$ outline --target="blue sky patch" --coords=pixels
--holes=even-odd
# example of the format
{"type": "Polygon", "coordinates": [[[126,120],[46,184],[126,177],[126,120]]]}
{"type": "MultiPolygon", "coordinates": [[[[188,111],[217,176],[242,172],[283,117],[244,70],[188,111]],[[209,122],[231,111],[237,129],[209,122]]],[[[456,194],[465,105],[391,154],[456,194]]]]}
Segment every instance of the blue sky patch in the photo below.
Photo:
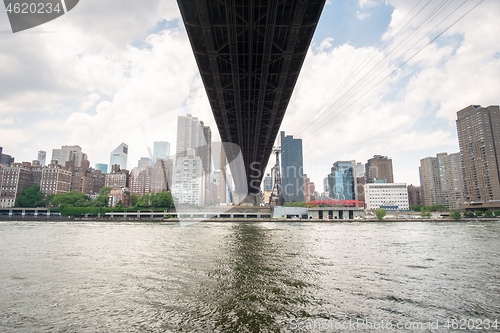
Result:
{"type": "Polygon", "coordinates": [[[360,8],[358,1],[346,0],[332,0],[331,4],[326,4],[316,30],[315,37],[316,44],[318,44],[327,37],[334,37],[333,46],[335,47],[348,43],[355,47],[363,47],[377,45],[379,44],[390,23],[393,7],[382,2],[373,7],[360,8]]]}

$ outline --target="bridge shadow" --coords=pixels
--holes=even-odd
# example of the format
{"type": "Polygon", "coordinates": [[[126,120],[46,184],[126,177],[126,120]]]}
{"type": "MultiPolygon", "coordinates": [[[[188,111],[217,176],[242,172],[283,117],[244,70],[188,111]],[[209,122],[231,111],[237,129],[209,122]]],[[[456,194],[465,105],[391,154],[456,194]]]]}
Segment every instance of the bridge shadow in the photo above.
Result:
{"type": "Polygon", "coordinates": [[[300,258],[301,245],[296,236],[280,230],[279,225],[262,223],[257,224],[240,222],[234,225],[230,233],[226,238],[224,254],[216,258],[212,264],[213,266],[205,280],[194,293],[197,299],[197,307],[186,314],[181,327],[187,331],[252,332],[280,332],[289,325],[289,318],[295,318],[312,304],[316,287],[314,283],[314,273],[305,271],[300,258]]]}

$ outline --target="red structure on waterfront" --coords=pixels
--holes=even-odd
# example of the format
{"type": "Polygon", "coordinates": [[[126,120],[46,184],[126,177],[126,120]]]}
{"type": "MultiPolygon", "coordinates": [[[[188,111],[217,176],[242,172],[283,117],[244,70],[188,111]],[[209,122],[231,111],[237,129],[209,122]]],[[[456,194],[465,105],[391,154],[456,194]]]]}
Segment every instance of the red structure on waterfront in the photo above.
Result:
{"type": "Polygon", "coordinates": [[[307,202],[307,208],[314,207],[364,207],[364,203],[363,201],[351,200],[313,200],[315,201],[311,201],[307,202]]]}

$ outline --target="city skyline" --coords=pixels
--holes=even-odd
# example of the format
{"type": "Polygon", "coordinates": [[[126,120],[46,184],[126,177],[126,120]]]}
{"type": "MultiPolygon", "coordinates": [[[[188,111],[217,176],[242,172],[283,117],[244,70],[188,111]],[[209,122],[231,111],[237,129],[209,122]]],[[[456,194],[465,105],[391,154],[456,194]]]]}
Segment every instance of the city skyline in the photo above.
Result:
{"type": "MultiPolygon", "coordinates": [[[[441,206],[451,209],[459,209],[472,205],[476,207],[481,204],[492,208],[498,200],[499,191],[497,162],[500,131],[499,106],[471,105],[457,112],[457,128],[460,138],[460,152],[449,155],[445,152],[437,153],[435,157],[421,158],[419,170],[420,187],[393,182],[392,158],[376,154],[364,165],[355,161],[336,161],[325,179],[330,193],[314,193],[314,183],[302,171],[302,141],[280,132],[283,202],[298,202],[311,195],[306,201],[327,197],[336,200],[366,200],[366,209],[385,208],[392,210],[408,209],[409,198],[414,205],[441,206]]],[[[210,202],[220,202],[218,186],[222,183],[216,173],[210,174],[211,155],[211,129],[195,117],[178,117],[178,144],[176,150],[180,154],[169,159],[153,166],[149,157],[142,157],[137,166],[130,170],[130,193],[141,194],[168,190],[166,180],[171,179],[173,194],[180,202],[203,206],[210,196],[210,202]]],[[[105,175],[90,168],[90,162],[79,145],[54,148],[52,160],[48,167],[42,167],[41,159],[46,155],[39,150],[39,159],[32,162],[8,163],[14,159],[0,149],[0,187],[6,188],[0,200],[1,207],[12,205],[18,193],[30,184],[39,182],[42,193],[74,190],[90,194],[98,192],[99,188],[110,183],[110,178],[116,178],[116,172],[105,175]],[[66,174],[69,178],[61,184],[57,183],[59,178],[50,169],[66,174]],[[51,175],[56,177],[44,179],[44,175],[51,175]]],[[[128,154],[127,144],[123,143],[111,153],[112,159],[117,151],[128,154]]],[[[268,188],[273,186],[271,177],[266,177],[268,188]]],[[[120,170],[120,165],[113,165],[114,170],[120,170]]]]}
{"type": "MultiPolygon", "coordinates": [[[[408,23],[405,29],[417,28],[419,17],[409,21],[417,11],[406,1],[333,1],[327,3],[286,114],[281,129],[304,141],[304,172],[318,185],[336,160],[366,161],[376,154],[388,155],[394,160],[394,181],[418,184],[418,168],[420,159],[437,153],[458,151],[458,140],[455,125],[455,113],[471,104],[498,105],[497,89],[500,76],[499,36],[493,33],[500,28],[500,4],[496,1],[471,1],[460,9],[456,1],[442,11],[438,11],[417,35],[422,41],[397,53],[388,50],[404,36],[392,34],[408,23]],[[368,58],[385,68],[361,94],[346,95],[350,99],[338,100],[346,91],[337,89],[346,82],[346,89],[359,81],[347,81],[368,58]],[[386,80],[380,80],[406,60],[411,60],[386,80]],[[321,117],[323,103],[332,108],[321,117]],[[390,65],[392,57],[400,56],[401,60],[390,65]],[[391,37],[395,37],[386,48],[380,49],[391,37]],[[431,40],[448,27],[442,36],[431,40]]],[[[175,1],[152,1],[145,5],[131,3],[116,11],[105,21],[97,8],[108,6],[121,7],[110,1],[97,4],[84,2],[63,18],[33,29],[29,33],[5,34],[0,42],[0,53],[7,61],[0,71],[0,140],[6,154],[11,154],[18,161],[33,161],[38,150],[48,151],[65,144],[79,144],[93,163],[109,163],[109,151],[121,142],[130,144],[129,162],[148,155],[148,149],[156,141],[167,141],[175,144],[175,123],[178,115],[194,114],[212,128],[216,128],[175,1]],[[129,25],[124,29],[119,17],[129,17],[129,25]],[[109,23],[109,29],[102,29],[101,20],[109,23]],[[32,47],[40,50],[34,57],[31,52],[32,47]],[[128,16],[132,8],[139,15],[128,16]]],[[[9,31],[7,18],[3,10],[0,14],[0,30],[9,31]]],[[[422,10],[422,16],[432,12],[432,4],[422,10]]],[[[218,141],[218,132],[213,130],[214,141],[218,141]]]]}

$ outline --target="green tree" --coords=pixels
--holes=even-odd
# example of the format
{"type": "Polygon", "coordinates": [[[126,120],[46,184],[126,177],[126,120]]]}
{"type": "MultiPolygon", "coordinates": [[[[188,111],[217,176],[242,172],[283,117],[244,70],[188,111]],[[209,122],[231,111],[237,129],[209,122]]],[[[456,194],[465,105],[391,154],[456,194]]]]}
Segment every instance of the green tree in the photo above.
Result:
{"type": "Polygon", "coordinates": [[[87,195],[87,194],[75,191],[71,191],[67,193],[59,193],[54,195],[50,200],[50,204],[53,206],[61,206],[63,205],[73,207],[85,207],[89,205],[91,200],[87,195]]]}
{"type": "Polygon", "coordinates": [[[42,199],[43,195],[38,185],[33,185],[26,188],[18,197],[15,203],[15,207],[30,208],[34,208],[44,206],[44,202],[42,199]]]}
{"type": "Polygon", "coordinates": [[[476,211],[475,213],[475,217],[479,218],[482,217],[483,217],[484,213],[483,211],[476,211]]]}
{"type": "Polygon", "coordinates": [[[144,193],[139,199],[137,203],[134,207],[137,209],[143,208],[147,208],[151,207],[151,203],[150,198],[151,197],[149,193],[144,193]]]}
{"type": "Polygon", "coordinates": [[[383,219],[384,216],[386,216],[386,210],[383,208],[378,208],[375,212],[375,214],[379,220],[383,219]]]}
{"type": "Polygon", "coordinates": [[[172,208],[174,204],[173,202],[173,198],[170,192],[157,192],[151,194],[150,197],[151,206],[154,207],[168,208],[168,209],[172,208]]]}
{"type": "Polygon", "coordinates": [[[493,211],[489,210],[488,209],[485,213],[485,217],[492,217],[494,216],[493,211]]]}
{"type": "Polygon", "coordinates": [[[461,214],[460,212],[455,210],[456,211],[451,212],[450,216],[455,220],[459,220],[461,218],[461,214]]]}
{"type": "Polygon", "coordinates": [[[427,211],[426,207],[421,207],[420,211],[422,218],[427,218],[431,217],[431,213],[428,211],[427,211]]]}
{"type": "Polygon", "coordinates": [[[92,205],[95,207],[107,207],[109,202],[109,200],[108,196],[112,189],[111,187],[102,187],[99,192],[99,194],[97,198],[93,201],[92,205]]]}
{"type": "Polygon", "coordinates": [[[139,196],[136,194],[131,194],[130,197],[130,206],[134,207],[135,206],[136,206],[139,200],[139,196]]]}
{"type": "Polygon", "coordinates": [[[99,191],[99,195],[106,195],[106,196],[111,192],[112,188],[110,187],[102,187],[99,191]]]}
{"type": "Polygon", "coordinates": [[[422,207],[424,206],[420,205],[412,205],[414,206],[410,206],[409,208],[414,211],[416,212],[420,212],[422,207]]]}
{"type": "Polygon", "coordinates": [[[445,206],[441,205],[430,205],[425,207],[426,211],[431,212],[438,212],[436,211],[443,212],[448,211],[448,210],[445,206]]]}
{"type": "Polygon", "coordinates": [[[474,213],[467,211],[465,212],[464,213],[464,217],[468,218],[472,218],[475,217],[474,213]]]}
{"type": "Polygon", "coordinates": [[[495,217],[496,217],[500,216],[500,210],[496,210],[494,213],[495,217]]]}

